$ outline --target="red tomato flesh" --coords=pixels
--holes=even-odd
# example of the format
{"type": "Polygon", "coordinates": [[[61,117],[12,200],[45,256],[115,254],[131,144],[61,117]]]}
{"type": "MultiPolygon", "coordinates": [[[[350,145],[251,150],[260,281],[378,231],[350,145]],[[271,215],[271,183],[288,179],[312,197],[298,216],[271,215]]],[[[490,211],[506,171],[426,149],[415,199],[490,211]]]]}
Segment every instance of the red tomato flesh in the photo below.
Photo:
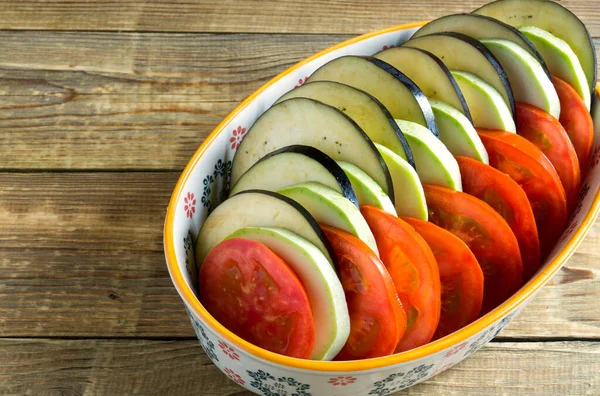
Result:
{"type": "Polygon", "coordinates": [[[547,256],[562,233],[565,227],[567,219],[567,206],[565,192],[558,176],[552,165],[544,154],[535,146],[524,138],[516,134],[503,131],[478,130],[479,135],[488,152],[491,166],[507,174],[521,186],[526,194],[532,208],[536,222],[540,244],[542,261],[547,256]]]}
{"type": "Polygon", "coordinates": [[[343,230],[327,225],[320,225],[331,244],[339,265],[339,275],[344,290],[349,312],[351,325],[349,339],[334,360],[353,360],[379,357],[392,354],[406,329],[406,316],[396,292],[393,282],[386,268],[373,251],[361,240],[355,236],[343,230]]]}
{"type": "Polygon", "coordinates": [[[457,156],[456,158],[461,172],[463,191],[468,194],[480,199],[488,204],[505,219],[517,239],[523,263],[524,280],[528,280],[540,267],[540,247],[534,215],[526,194],[518,184],[506,174],[490,166],[470,158],[457,156]]]}
{"type": "Polygon", "coordinates": [[[572,210],[575,206],[581,183],[580,167],[576,152],[567,133],[559,121],[548,113],[536,107],[522,103],[516,103],[517,127],[517,133],[535,145],[544,153],[555,169],[565,190],[568,208],[572,210]]]}
{"type": "Polygon", "coordinates": [[[432,339],[439,322],[441,306],[441,291],[439,271],[433,253],[423,238],[407,223],[395,216],[380,209],[366,205],[361,207],[361,211],[375,237],[381,260],[390,274],[407,317],[407,326],[405,334],[396,347],[396,352],[401,352],[421,346],[427,343],[432,339]]]}
{"type": "Polygon", "coordinates": [[[574,89],[566,82],[552,75],[552,81],[560,100],[561,110],[559,121],[566,131],[572,143],[577,154],[580,168],[581,178],[585,177],[589,168],[590,159],[593,146],[594,134],[594,129],[592,117],[583,100],[574,89]]]}
{"type": "Polygon", "coordinates": [[[465,242],[475,256],[483,272],[484,278],[484,293],[482,313],[487,313],[503,302],[520,288],[522,281],[523,268],[518,243],[512,231],[504,219],[486,203],[468,194],[440,186],[423,184],[424,190],[429,212],[429,221],[450,232],[465,242]]]}
{"type": "Polygon", "coordinates": [[[438,265],[441,284],[441,313],[439,323],[433,338],[435,340],[454,332],[476,320],[481,310],[484,292],[484,279],[482,271],[474,255],[465,243],[451,233],[431,223],[421,220],[403,217],[402,219],[412,226],[424,239],[432,250],[438,265]]]}
{"type": "Polygon", "coordinates": [[[220,243],[212,249],[200,267],[200,300],[210,314],[225,327],[245,340],[267,350],[292,357],[309,359],[313,349],[316,336],[314,319],[305,289],[298,277],[282,259],[260,242],[235,238],[220,243]]]}

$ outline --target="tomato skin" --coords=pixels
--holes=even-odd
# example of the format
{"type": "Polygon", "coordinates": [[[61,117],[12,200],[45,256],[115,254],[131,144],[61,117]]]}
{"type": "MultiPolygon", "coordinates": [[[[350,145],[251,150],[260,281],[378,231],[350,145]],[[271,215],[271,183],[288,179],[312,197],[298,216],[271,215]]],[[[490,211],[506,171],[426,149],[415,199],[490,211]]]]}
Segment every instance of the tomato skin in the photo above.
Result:
{"type": "Polygon", "coordinates": [[[526,194],[520,186],[506,174],[490,166],[470,158],[457,156],[456,158],[461,172],[463,191],[468,194],[480,199],[488,204],[504,218],[517,238],[523,263],[524,280],[528,280],[539,268],[541,263],[539,238],[534,214],[526,194]]]}
{"type": "Polygon", "coordinates": [[[583,100],[574,89],[566,82],[552,75],[552,81],[560,100],[561,110],[559,121],[566,131],[576,151],[580,167],[580,171],[582,179],[586,176],[588,171],[594,138],[594,129],[592,117],[583,100]]]}
{"type": "Polygon", "coordinates": [[[441,314],[439,323],[432,340],[441,338],[469,324],[477,319],[482,307],[484,291],[484,280],[483,273],[476,258],[466,244],[456,236],[432,223],[417,219],[403,217],[402,219],[412,226],[425,240],[434,254],[439,270],[441,285],[441,314]]]}
{"type": "Polygon", "coordinates": [[[542,261],[548,255],[564,229],[567,221],[567,206],[565,192],[559,178],[549,161],[539,149],[519,135],[502,131],[478,130],[478,133],[489,154],[491,166],[507,174],[521,186],[525,192],[531,205],[536,222],[540,244],[542,261]]]}
{"type": "Polygon", "coordinates": [[[577,198],[581,185],[581,177],[579,161],[574,147],[565,130],[559,121],[548,113],[536,107],[522,103],[516,103],[517,129],[517,133],[522,136],[535,145],[545,154],[554,167],[565,190],[568,207],[572,210],[575,206],[577,198]]]}
{"type": "Polygon", "coordinates": [[[315,324],[311,308],[305,289],[298,277],[282,259],[261,243],[240,238],[235,238],[221,242],[211,250],[200,268],[200,301],[214,318],[231,331],[245,340],[270,351],[293,357],[308,359],[313,349],[316,336],[315,324]]]}
{"type": "Polygon", "coordinates": [[[409,225],[399,218],[378,208],[365,205],[360,208],[363,215],[375,237],[381,260],[390,274],[397,292],[407,316],[407,326],[405,334],[396,347],[396,352],[401,352],[421,346],[429,342],[434,334],[439,322],[441,307],[441,287],[438,267],[430,248],[422,237],[409,225]]]}
{"type": "Polygon", "coordinates": [[[477,259],[483,272],[484,278],[484,294],[482,310],[482,314],[487,313],[503,302],[521,287],[523,268],[518,244],[515,236],[505,220],[486,203],[465,193],[452,190],[441,186],[423,184],[424,190],[429,210],[429,221],[450,232],[465,242],[477,259]]]}
{"type": "Polygon", "coordinates": [[[353,360],[380,357],[392,354],[406,329],[406,316],[396,292],[392,279],[384,265],[371,249],[361,240],[355,236],[343,230],[330,226],[321,224],[321,228],[330,242],[338,261],[340,278],[344,289],[350,317],[351,325],[350,335],[345,345],[334,360],[353,360]]]}

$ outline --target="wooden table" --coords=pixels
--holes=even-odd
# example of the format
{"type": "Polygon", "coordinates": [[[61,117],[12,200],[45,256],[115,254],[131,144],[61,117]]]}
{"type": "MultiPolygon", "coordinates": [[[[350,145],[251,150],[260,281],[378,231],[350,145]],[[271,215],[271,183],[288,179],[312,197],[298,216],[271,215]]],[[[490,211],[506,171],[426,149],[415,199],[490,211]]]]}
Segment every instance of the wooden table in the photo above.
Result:
{"type": "MultiPolygon", "coordinates": [[[[211,365],[196,341],[181,302],[169,280],[162,249],[162,227],[168,199],[182,168],[208,133],[241,100],[279,72],[307,56],[357,34],[392,25],[471,10],[485,1],[384,0],[357,2],[204,0],[183,2],[128,0],[113,2],[99,0],[27,1],[3,0],[0,7],[0,395],[99,395],[159,394],[219,395],[246,394],[211,365]]],[[[407,391],[407,395],[445,394],[600,394],[600,223],[596,224],[569,263],[495,341],[455,368],[407,391]]],[[[600,37],[600,1],[568,0],[562,3],[582,18],[594,37],[600,37]]]]}

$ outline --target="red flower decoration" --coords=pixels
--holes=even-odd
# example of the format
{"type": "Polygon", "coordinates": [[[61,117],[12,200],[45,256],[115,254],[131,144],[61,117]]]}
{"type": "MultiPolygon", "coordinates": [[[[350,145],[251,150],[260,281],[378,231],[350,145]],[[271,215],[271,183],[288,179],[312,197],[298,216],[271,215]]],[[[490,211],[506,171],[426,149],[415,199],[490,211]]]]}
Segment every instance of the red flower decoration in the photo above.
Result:
{"type": "Polygon", "coordinates": [[[382,49],[382,50],[391,49],[389,48],[393,48],[396,46],[392,44],[390,46],[384,45],[382,49]]]}
{"type": "Polygon", "coordinates": [[[352,384],[356,381],[356,377],[350,376],[337,376],[339,377],[334,377],[329,379],[328,383],[334,386],[345,386],[351,384],[352,384]]]}
{"type": "Polygon", "coordinates": [[[467,342],[464,342],[454,347],[445,354],[445,358],[451,357],[459,352],[467,346],[467,342]]]}
{"type": "Polygon", "coordinates": [[[220,339],[218,343],[224,354],[231,358],[233,360],[238,360],[239,362],[239,356],[232,347],[231,347],[222,341],[220,339]]]}
{"type": "Polygon", "coordinates": [[[243,137],[246,132],[246,128],[241,128],[243,127],[239,126],[235,129],[233,131],[232,137],[230,138],[231,146],[232,149],[237,149],[242,141],[243,137]]]}
{"type": "Polygon", "coordinates": [[[595,168],[593,167],[597,166],[600,161],[600,146],[599,146],[595,148],[592,154],[590,162],[590,168],[595,168]]]}
{"type": "Polygon", "coordinates": [[[237,374],[232,370],[228,368],[226,368],[225,367],[224,372],[229,378],[235,382],[240,385],[244,385],[245,383],[245,381],[237,374]]]}
{"type": "Polygon", "coordinates": [[[195,212],[195,206],[197,202],[193,193],[188,192],[186,197],[184,197],[184,210],[186,213],[186,217],[191,218],[195,212]]]}
{"type": "Polygon", "coordinates": [[[305,77],[303,80],[302,78],[298,80],[298,84],[293,87],[296,88],[297,88],[301,86],[307,81],[308,77],[305,77]]]}

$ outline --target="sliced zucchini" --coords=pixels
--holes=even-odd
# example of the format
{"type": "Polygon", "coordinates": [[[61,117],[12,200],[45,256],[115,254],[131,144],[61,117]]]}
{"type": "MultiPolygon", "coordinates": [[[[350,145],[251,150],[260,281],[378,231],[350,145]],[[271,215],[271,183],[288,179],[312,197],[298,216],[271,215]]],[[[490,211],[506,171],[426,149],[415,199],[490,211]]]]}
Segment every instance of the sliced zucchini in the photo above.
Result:
{"type": "MultiPolygon", "coordinates": [[[[493,87],[498,91],[513,115],[516,113],[513,93],[505,72],[500,63],[486,47],[478,41],[461,33],[447,32],[443,33],[436,33],[411,39],[402,45],[427,50],[440,58],[450,70],[471,73],[493,87]]],[[[471,103],[467,100],[473,118],[471,103]]]]}
{"type": "Polygon", "coordinates": [[[453,71],[452,73],[460,87],[466,99],[472,114],[474,127],[502,130],[515,133],[516,129],[515,122],[508,107],[500,94],[491,86],[473,74],[463,72],[453,71]]]}
{"type": "Polygon", "coordinates": [[[333,189],[344,196],[358,207],[358,201],[350,181],[341,167],[331,158],[314,147],[298,145],[294,145],[281,148],[268,154],[262,158],[242,175],[231,190],[230,196],[245,190],[258,189],[272,191],[277,191],[292,185],[308,182],[316,182],[333,189]]]}
{"type": "Polygon", "coordinates": [[[526,26],[521,28],[522,32],[533,42],[540,51],[544,57],[552,74],[560,78],[568,83],[576,90],[589,109],[591,102],[591,94],[589,90],[589,86],[585,72],[578,58],[569,45],[563,40],[555,36],[548,32],[533,26],[526,26]]]}
{"type": "Polygon", "coordinates": [[[385,163],[371,141],[358,125],[342,112],[331,106],[306,98],[292,98],[275,105],[262,114],[250,129],[242,141],[234,157],[231,176],[231,183],[235,184],[240,177],[254,164],[267,154],[280,148],[292,145],[305,145],[315,147],[335,160],[348,161],[358,166],[369,175],[389,194],[393,194],[393,187],[390,174],[385,163]]]}
{"type": "MultiPolygon", "coordinates": [[[[471,121],[471,116],[465,99],[457,84],[449,70],[441,60],[430,52],[421,49],[408,47],[396,47],[383,50],[373,56],[384,61],[400,71],[414,81],[428,98],[434,98],[451,105],[460,111],[471,121]]],[[[375,141],[387,146],[384,142],[375,141]]],[[[439,125],[437,125],[439,131],[439,125]]]]}
{"type": "Polygon", "coordinates": [[[437,134],[437,129],[432,111],[426,97],[416,84],[403,74],[383,61],[371,57],[349,56],[343,56],[327,63],[319,68],[309,77],[308,81],[334,81],[346,84],[362,90],[373,96],[383,104],[394,118],[403,119],[419,123],[437,134]]]}
{"type": "Polygon", "coordinates": [[[487,16],[475,14],[453,14],[436,19],[428,23],[416,32],[412,37],[418,37],[434,33],[449,32],[455,32],[464,34],[478,40],[486,40],[497,39],[510,41],[518,45],[524,49],[538,61],[541,65],[548,77],[550,77],[549,72],[541,55],[529,39],[516,28],[498,20],[487,16]]]}
{"type": "Polygon", "coordinates": [[[489,159],[488,154],[476,131],[471,122],[460,111],[445,103],[434,99],[430,99],[430,103],[434,112],[440,133],[440,139],[442,142],[454,156],[462,156],[467,157],[489,164],[489,159]]]}
{"type": "Polygon", "coordinates": [[[462,187],[461,176],[458,164],[452,154],[448,150],[442,141],[433,136],[427,129],[415,123],[401,120],[396,120],[400,127],[404,132],[415,156],[416,168],[421,183],[438,185],[458,191],[462,191],[462,187]]]}
{"type": "Polygon", "coordinates": [[[428,212],[423,188],[416,170],[400,157],[383,145],[375,144],[388,166],[394,183],[394,190],[396,194],[394,205],[398,216],[412,217],[426,221],[428,218],[428,212]]]}
{"type": "MultiPolygon", "coordinates": [[[[570,11],[559,3],[553,1],[537,0],[500,0],[488,4],[474,11],[474,13],[492,17],[515,27],[532,26],[538,27],[567,42],[578,58],[584,70],[591,94],[595,91],[597,75],[596,50],[591,36],[582,21],[570,11]]],[[[550,71],[553,71],[548,60],[542,53],[550,71]]],[[[543,51],[534,43],[539,51],[543,51]]]]}
{"type": "Polygon", "coordinates": [[[330,225],[344,230],[356,236],[363,241],[378,255],[379,255],[375,239],[368,225],[357,207],[336,191],[318,183],[310,182],[288,187],[277,192],[283,195],[294,200],[304,207],[313,217],[318,223],[330,225]]]}
{"type": "Polygon", "coordinates": [[[346,162],[341,161],[337,163],[344,171],[348,177],[357,196],[359,205],[368,205],[376,207],[386,211],[392,214],[397,215],[394,205],[389,197],[377,183],[358,167],[346,162]]]}
{"type": "Polygon", "coordinates": [[[279,99],[276,103],[295,97],[301,97],[310,98],[337,108],[348,116],[359,125],[372,141],[384,144],[410,163],[414,165],[414,161],[408,143],[389,112],[377,99],[365,92],[345,84],[331,81],[315,81],[303,85],[290,91],[279,99]]]}
{"type": "Polygon", "coordinates": [[[520,46],[510,41],[492,39],[494,40],[480,40],[487,47],[501,63],[509,79],[516,100],[540,108],[558,119],[560,116],[560,102],[557,93],[551,80],[538,61],[520,46]]]}
{"type": "Polygon", "coordinates": [[[350,329],[350,320],[344,291],[335,271],[321,251],[305,239],[285,229],[269,227],[249,227],[239,229],[225,239],[242,238],[257,241],[266,246],[287,263],[304,285],[315,320],[316,336],[314,347],[310,359],[317,360],[332,360],[343,347],[349,335],[350,329]]]}
{"type": "Polygon", "coordinates": [[[214,209],[205,220],[200,230],[196,243],[196,249],[195,254],[196,262],[200,267],[212,248],[238,229],[246,227],[277,227],[286,229],[307,240],[318,248],[335,268],[334,256],[329,242],[321,230],[315,219],[297,202],[282,195],[272,192],[260,190],[246,190],[226,200],[214,209]]]}

